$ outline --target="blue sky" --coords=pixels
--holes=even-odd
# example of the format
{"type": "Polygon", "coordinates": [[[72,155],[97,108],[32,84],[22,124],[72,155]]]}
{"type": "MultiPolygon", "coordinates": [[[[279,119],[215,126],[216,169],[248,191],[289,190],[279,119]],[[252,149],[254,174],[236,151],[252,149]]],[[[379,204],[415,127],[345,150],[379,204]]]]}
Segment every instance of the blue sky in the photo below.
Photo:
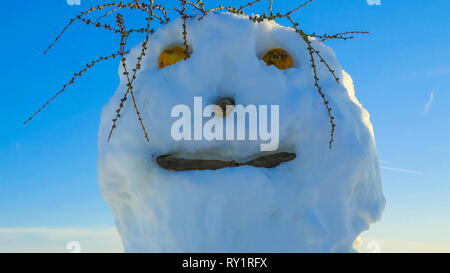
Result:
{"type": "MultiPolygon", "coordinates": [[[[365,0],[317,0],[295,16],[308,32],[331,33],[353,30],[363,30],[372,32],[349,41],[331,41],[327,44],[334,48],[343,66],[354,78],[358,98],[370,112],[375,129],[385,192],[388,203],[382,220],[362,237],[379,242],[383,251],[450,251],[450,51],[449,47],[450,27],[450,1],[434,0],[381,0],[382,6],[369,6],[365,0]]],[[[16,241],[8,242],[8,247],[19,246],[23,249],[35,249],[25,243],[21,232],[34,232],[37,227],[58,230],[108,230],[115,224],[112,215],[99,193],[96,174],[96,142],[100,111],[117,86],[117,60],[102,64],[87,74],[26,127],[21,122],[88,61],[114,51],[117,39],[107,32],[75,25],[47,56],[41,53],[71,17],[99,1],[81,0],[81,6],[70,6],[63,0],[29,1],[25,4],[14,0],[3,3],[6,12],[2,15],[0,53],[3,64],[0,68],[1,79],[0,122],[0,251],[5,251],[5,230],[11,233],[20,228],[16,241]]],[[[275,0],[275,7],[281,9],[301,1],[275,0]]],[[[63,241],[77,236],[66,233],[63,241]]],[[[42,238],[35,247],[46,246],[42,238]]],[[[58,246],[51,244],[47,249],[58,246]]],[[[65,251],[65,243],[60,248],[65,251]]],[[[251,11],[258,12],[260,7],[251,11]]]]}

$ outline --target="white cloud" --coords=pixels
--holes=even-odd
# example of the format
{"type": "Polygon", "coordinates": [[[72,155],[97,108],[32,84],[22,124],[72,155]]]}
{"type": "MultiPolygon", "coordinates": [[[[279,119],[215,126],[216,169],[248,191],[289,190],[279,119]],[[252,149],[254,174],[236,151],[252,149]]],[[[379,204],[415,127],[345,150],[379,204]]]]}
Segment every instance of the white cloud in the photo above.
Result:
{"type": "Polygon", "coordinates": [[[115,228],[99,229],[53,228],[0,228],[0,252],[72,252],[67,248],[68,242],[79,242],[81,248],[81,252],[123,252],[121,240],[115,228]]]}
{"type": "MultiPolygon", "coordinates": [[[[68,243],[75,241],[80,243],[81,248],[81,252],[89,253],[94,252],[123,252],[120,238],[115,228],[101,229],[82,229],[60,228],[0,228],[0,252],[57,252],[68,253],[71,251],[66,248],[68,243]]],[[[418,242],[386,240],[368,237],[359,237],[354,245],[359,252],[450,252],[450,245],[418,242]]]]}
{"type": "Polygon", "coordinates": [[[430,109],[432,104],[434,101],[434,97],[435,91],[433,90],[430,94],[430,96],[426,104],[425,105],[423,113],[426,114],[428,113],[430,109]]]}

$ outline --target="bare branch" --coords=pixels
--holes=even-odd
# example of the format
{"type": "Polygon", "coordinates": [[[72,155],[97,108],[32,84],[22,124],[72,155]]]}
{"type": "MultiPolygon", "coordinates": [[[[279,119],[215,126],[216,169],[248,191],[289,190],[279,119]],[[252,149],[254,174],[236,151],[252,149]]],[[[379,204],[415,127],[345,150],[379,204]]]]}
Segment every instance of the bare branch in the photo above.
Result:
{"type": "Polygon", "coordinates": [[[101,57],[86,64],[79,72],[75,73],[71,80],[64,84],[62,89],[59,91],[53,96],[48,100],[36,111],[25,121],[22,123],[26,124],[30,121],[45,108],[54,100],[60,95],[64,92],[65,92],[68,86],[73,84],[77,78],[81,77],[85,72],[93,67],[98,63],[112,58],[117,58],[115,57],[120,56],[120,51],[105,57],[101,57]]]}

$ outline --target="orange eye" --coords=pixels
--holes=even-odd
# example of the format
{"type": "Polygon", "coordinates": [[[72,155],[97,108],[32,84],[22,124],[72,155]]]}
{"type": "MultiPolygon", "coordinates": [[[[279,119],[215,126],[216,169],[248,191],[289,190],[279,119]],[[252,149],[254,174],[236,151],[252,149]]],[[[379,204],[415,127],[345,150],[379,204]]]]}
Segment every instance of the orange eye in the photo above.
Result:
{"type": "Polygon", "coordinates": [[[266,52],[262,58],[263,61],[268,65],[273,65],[277,67],[278,69],[283,70],[288,69],[293,67],[293,60],[289,53],[283,49],[279,48],[275,48],[266,52]]]}
{"type": "Polygon", "coordinates": [[[160,55],[158,60],[158,64],[159,68],[162,68],[178,63],[179,61],[187,59],[189,57],[184,48],[185,47],[175,46],[174,47],[168,48],[163,51],[160,55]]]}

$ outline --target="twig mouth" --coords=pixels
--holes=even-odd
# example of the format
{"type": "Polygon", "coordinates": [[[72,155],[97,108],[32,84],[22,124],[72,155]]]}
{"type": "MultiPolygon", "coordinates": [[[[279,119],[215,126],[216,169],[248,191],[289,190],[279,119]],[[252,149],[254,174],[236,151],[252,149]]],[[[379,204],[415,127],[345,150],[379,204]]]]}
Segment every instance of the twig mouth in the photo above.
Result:
{"type": "Polygon", "coordinates": [[[217,170],[225,168],[237,167],[244,166],[251,166],[261,168],[273,168],[279,166],[280,164],[294,160],[296,157],[296,153],[282,152],[278,153],[260,156],[248,161],[240,162],[233,160],[229,161],[217,160],[193,159],[188,159],[176,156],[169,154],[162,155],[157,158],[156,161],[159,166],[164,169],[174,171],[181,171],[204,170],[217,170]]]}

